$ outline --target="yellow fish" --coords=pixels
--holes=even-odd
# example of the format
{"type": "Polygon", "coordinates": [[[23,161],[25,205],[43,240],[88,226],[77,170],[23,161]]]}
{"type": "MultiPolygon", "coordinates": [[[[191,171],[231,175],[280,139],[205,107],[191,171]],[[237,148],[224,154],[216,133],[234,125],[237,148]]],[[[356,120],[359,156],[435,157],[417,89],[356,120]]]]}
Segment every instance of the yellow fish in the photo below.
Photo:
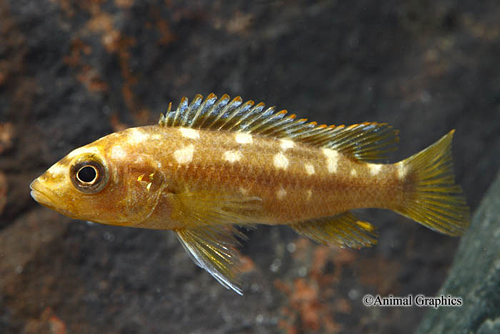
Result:
{"type": "Polygon", "coordinates": [[[198,94],[190,104],[184,97],[175,111],[171,104],[157,125],[132,128],[111,134],[73,151],[51,167],[31,184],[31,195],[36,201],[69,217],[105,224],[143,228],[173,230],[196,264],[208,271],[224,286],[240,294],[238,268],[237,237],[244,236],[234,225],[251,226],[255,224],[288,225],[298,233],[323,244],[357,248],[375,244],[374,226],[356,218],[350,210],[360,208],[385,208],[406,216],[435,231],[454,236],[463,234],[469,223],[469,212],[461,189],[454,181],[451,153],[452,131],[426,149],[398,163],[383,164],[386,154],[394,150],[398,140],[396,131],[386,124],[364,123],[347,126],[327,126],[307,121],[252,101],[244,103],[239,96],[231,100],[227,94],[218,99],[211,93],[205,100],[198,94]]]}

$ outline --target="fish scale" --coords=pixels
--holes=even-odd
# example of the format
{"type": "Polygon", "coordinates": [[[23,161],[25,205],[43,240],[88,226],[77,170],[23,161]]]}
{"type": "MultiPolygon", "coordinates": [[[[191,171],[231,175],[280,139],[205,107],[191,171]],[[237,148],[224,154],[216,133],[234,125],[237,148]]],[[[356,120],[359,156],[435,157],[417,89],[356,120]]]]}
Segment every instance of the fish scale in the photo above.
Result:
{"type": "MultiPolygon", "coordinates": [[[[162,161],[163,165],[171,164],[172,169],[178,173],[176,178],[187,184],[195,183],[205,188],[223,192],[234,193],[240,192],[240,188],[251,189],[250,195],[262,198],[268,216],[264,220],[270,224],[282,224],[309,219],[320,216],[333,215],[344,211],[348,207],[352,208],[353,195],[355,198],[355,203],[361,207],[381,206],[376,202],[384,198],[371,193],[356,191],[356,186],[369,187],[375,190],[394,179],[395,168],[389,165],[385,167],[387,171],[372,179],[373,185],[367,183],[370,173],[367,167],[341,155],[338,158],[338,173],[331,175],[326,171],[327,165],[326,160],[320,149],[299,144],[292,148],[285,150],[281,149],[281,142],[260,136],[252,136],[252,142],[248,144],[238,144],[234,134],[229,132],[223,134],[200,130],[199,139],[185,138],[179,130],[172,128],[171,133],[164,134],[169,138],[166,150],[175,152],[172,148],[194,145],[193,159],[186,163],[176,163],[175,157],[166,155],[162,161]],[[276,166],[273,158],[281,153],[289,162],[286,168],[276,166]],[[225,152],[240,152],[242,157],[237,161],[231,162],[225,160],[225,152]],[[316,172],[309,176],[305,168],[306,163],[312,165],[316,172]],[[347,171],[358,168],[358,176],[354,178],[347,171]],[[280,199],[276,194],[282,189],[287,194],[280,199]],[[207,169],[201,167],[211,165],[211,174],[206,175],[207,169]],[[308,189],[314,194],[306,201],[308,189]],[[202,147],[211,147],[211,150],[203,150],[202,147]],[[306,210],[312,205],[314,210],[306,210]],[[343,195],[344,189],[349,191],[343,195]],[[360,179],[365,181],[360,185],[360,179]],[[363,193],[368,198],[362,198],[363,193]],[[188,172],[182,170],[187,168],[188,172]]],[[[138,129],[150,135],[167,132],[163,129],[153,127],[138,129]]],[[[148,147],[142,147],[141,151],[148,152],[148,147]]],[[[154,150],[148,154],[155,156],[154,150]]]]}

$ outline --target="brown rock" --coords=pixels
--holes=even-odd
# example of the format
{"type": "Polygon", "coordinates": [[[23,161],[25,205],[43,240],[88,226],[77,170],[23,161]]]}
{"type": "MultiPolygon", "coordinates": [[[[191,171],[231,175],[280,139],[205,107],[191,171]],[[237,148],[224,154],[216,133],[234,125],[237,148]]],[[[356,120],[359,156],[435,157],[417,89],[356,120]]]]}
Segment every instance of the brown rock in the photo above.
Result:
{"type": "Polygon", "coordinates": [[[0,171],[0,214],[2,213],[6,203],[7,199],[7,181],[5,175],[5,174],[0,171]]]}

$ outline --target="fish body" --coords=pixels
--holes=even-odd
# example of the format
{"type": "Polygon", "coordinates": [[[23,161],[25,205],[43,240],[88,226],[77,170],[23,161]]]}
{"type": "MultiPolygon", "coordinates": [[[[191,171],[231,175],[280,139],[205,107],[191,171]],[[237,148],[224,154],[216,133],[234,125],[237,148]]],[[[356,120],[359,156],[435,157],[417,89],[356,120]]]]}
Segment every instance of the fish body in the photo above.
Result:
{"type": "Polygon", "coordinates": [[[349,210],[360,208],[381,208],[393,210],[437,231],[451,235],[461,235],[469,223],[468,211],[460,187],[454,184],[450,148],[453,131],[425,150],[396,164],[381,163],[387,153],[395,149],[398,133],[386,124],[365,123],[348,126],[321,126],[271,108],[265,109],[263,103],[244,102],[238,97],[232,100],[226,94],[219,100],[212,94],[204,100],[198,94],[190,105],[185,97],[175,111],[170,108],[157,125],[133,128],[111,134],[71,152],[32,183],[32,196],[40,203],[73,218],[114,225],[173,230],[194,261],[209,272],[223,285],[239,293],[237,240],[234,236],[244,236],[233,225],[250,226],[257,224],[288,225],[299,233],[325,244],[360,248],[375,243],[374,226],[356,218],[349,210]]]}

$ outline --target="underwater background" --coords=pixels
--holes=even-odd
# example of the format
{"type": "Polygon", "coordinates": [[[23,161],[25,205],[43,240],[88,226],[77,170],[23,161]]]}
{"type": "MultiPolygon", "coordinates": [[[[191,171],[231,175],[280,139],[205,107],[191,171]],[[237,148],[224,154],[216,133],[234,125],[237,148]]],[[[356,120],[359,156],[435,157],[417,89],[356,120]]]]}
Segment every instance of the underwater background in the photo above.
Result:
{"type": "MultiPolygon", "coordinates": [[[[456,129],[453,148],[457,182],[462,185],[473,214],[497,174],[500,164],[500,5],[497,1],[447,0],[264,1],[84,0],[0,0],[0,333],[405,333],[415,331],[428,308],[364,307],[363,295],[399,296],[416,295],[437,296],[451,266],[460,239],[440,235],[389,211],[366,210],[363,217],[378,227],[379,243],[371,249],[352,250],[329,248],[299,237],[289,228],[261,226],[246,233],[249,238],[241,250],[245,261],[243,298],[226,289],[202,269],[195,266],[171,232],[96,225],[72,220],[38,205],[29,195],[29,183],[72,149],[124,128],[156,123],[171,101],[175,107],[183,96],[223,94],[261,101],[322,124],[349,124],[367,121],[386,122],[400,130],[400,145],[390,162],[398,161],[423,149],[452,129],[456,129]]],[[[499,316],[499,303],[487,304],[489,317],[499,316]]],[[[478,258],[496,256],[486,252],[474,254],[478,258]]],[[[490,223],[491,236],[500,228],[490,223]]]]}

